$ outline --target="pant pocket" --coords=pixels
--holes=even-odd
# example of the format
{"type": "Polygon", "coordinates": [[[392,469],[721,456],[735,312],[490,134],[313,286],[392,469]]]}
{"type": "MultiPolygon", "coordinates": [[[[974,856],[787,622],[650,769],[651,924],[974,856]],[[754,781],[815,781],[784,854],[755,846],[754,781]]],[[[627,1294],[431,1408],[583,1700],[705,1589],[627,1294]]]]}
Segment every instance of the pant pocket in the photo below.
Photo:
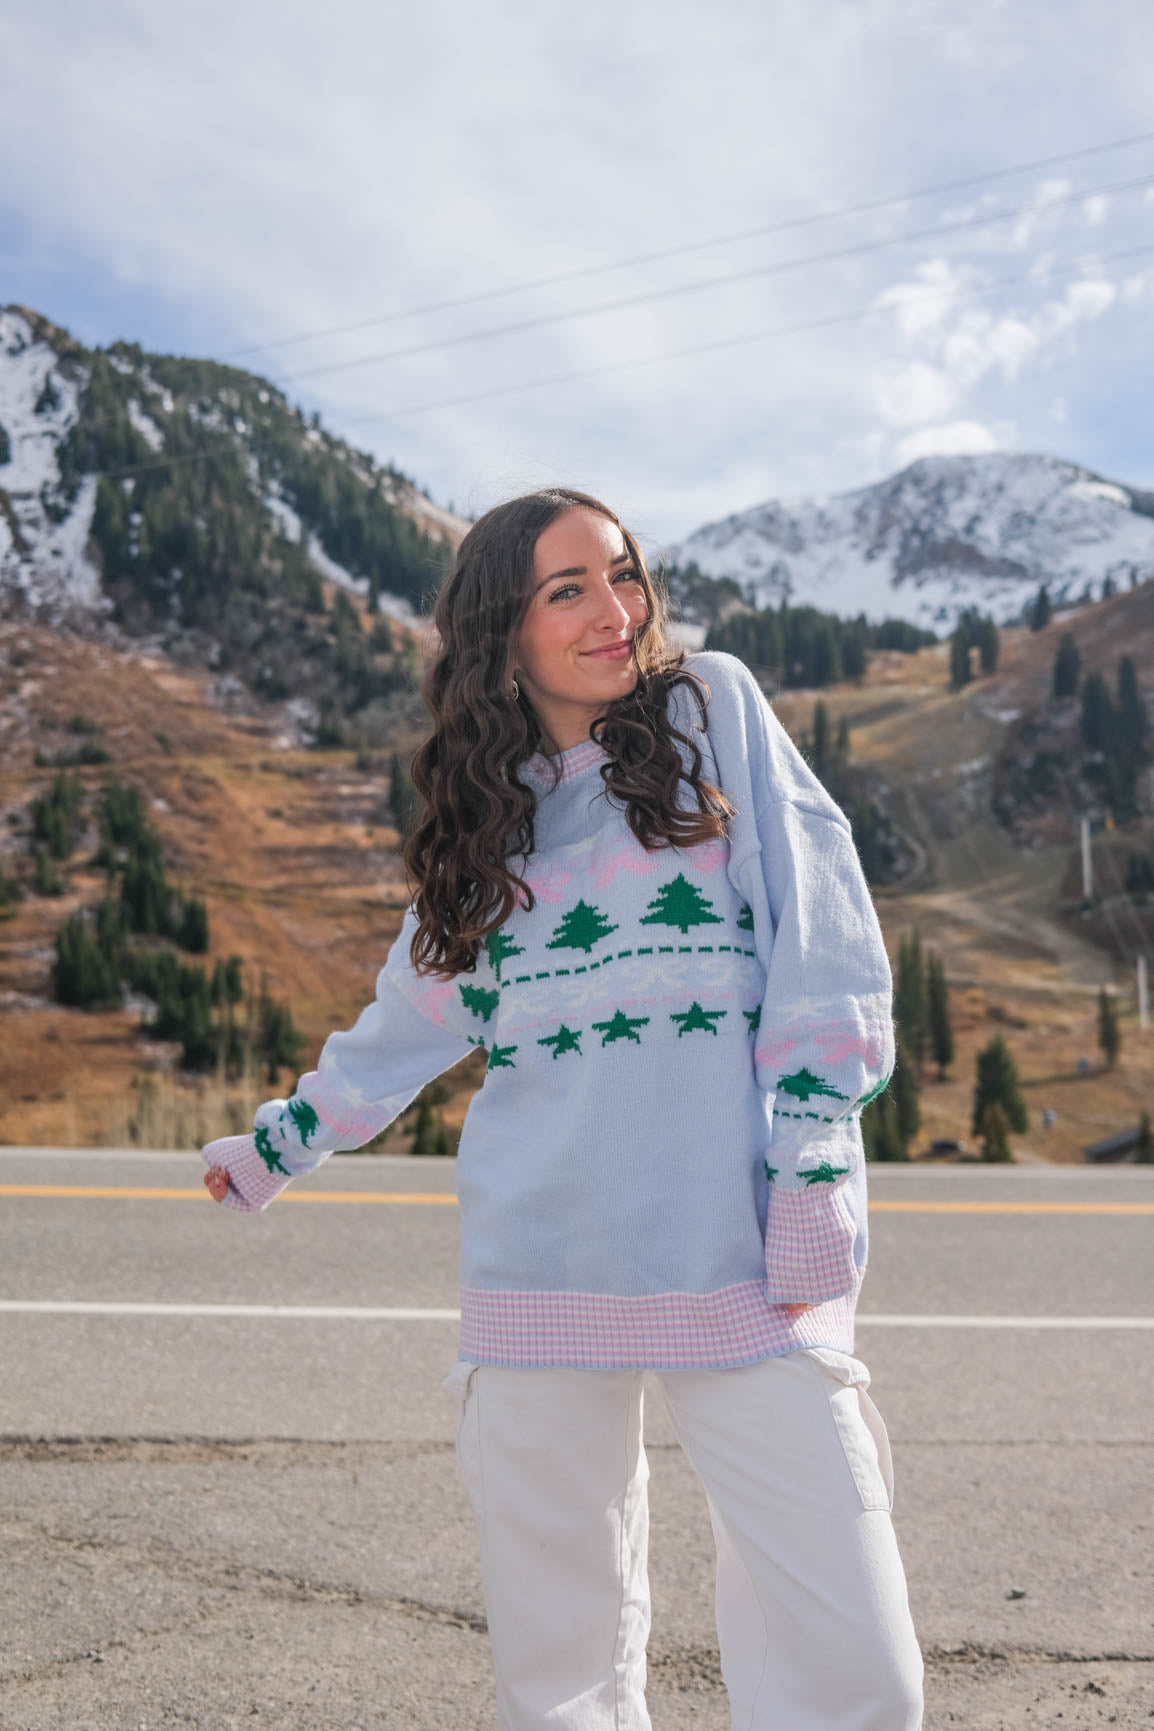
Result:
{"type": "Polygon", "coordinates": [[[894,1479],[892,1452],[885,1421],[868,1391],[870,1374],[865,1363],[849,1354],[825,1347],[800,1350],[823,1381],[841,1446],[864,1509],[892,1512],[894,1501],[894,1479]]]}
{"type": "Polygon", "coordinates": [[[456,1362],[440,1386],[457,1398],[459,1407],[455,1446],[460,1474],[478,1522],[483,1517],[484,1507],[480,1444],[478,1372],[480,1367],[476,1363],[461,1359],[456,1362]]]}

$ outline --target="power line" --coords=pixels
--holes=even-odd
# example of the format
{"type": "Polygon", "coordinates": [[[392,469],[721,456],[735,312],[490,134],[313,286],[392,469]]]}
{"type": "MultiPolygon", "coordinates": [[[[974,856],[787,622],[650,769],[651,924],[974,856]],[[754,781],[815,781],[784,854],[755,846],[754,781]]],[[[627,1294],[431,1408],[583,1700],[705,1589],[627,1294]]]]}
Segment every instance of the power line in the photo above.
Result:
{"type": "Polygon", "coordinates": [[[280,376],[279,386],[500,337],[703,292],[716,287],[783,274],[815,264],[828,264],[905,245],[1016,220],[1080,202],[1091,196],[1137,191],[1154,185],[1154,173],[1130,180],[1092,187],[1046,201],[874,240],[705,278],[693,282],[617,298],[588,307],[538,315],[499,326],[442,338],[436,338],[406,347],[324,364],[280,376]]]}
{"type": "Polygon", "coordinates": [[[539,289],[559,286],[594,276],[684,256],[714,248],[879,211],[919,199],[928,198],[1154,141],[1154,132],[1149,132],[1028,161],[893,195],[863,201],[826,212],[817,212],[674,247],[638,254],[602,265],[589,265],[565,272],[452,298],[323,329],[302,332],[226,352],[224,360],[325,339],[412,318],[460,308],[539,289]]]}
{"type": "MultiPolygon", "coordinates": [[[[677,359],[681,359],[849,323],[893,309],[888,305],[875,305],[734,337],[723,338],[654,355],[583,369],[423,405],[380,412],[346,421],[345,426],[359,427],[385,419],[400,418],[462,406],[505,396],[677,359]]],[[[966,292],[934,291],[904,297],[900,307],[936,300],[960,304],[1006,287],[1079,274],[1086,266],[1078,265],[1063,269],[1003,278],[966,292]]],[[[1154,243],[1097,256],[1100,263],[1105,264],[1154,253],[1154,243]]]]}
{"type": "MultiPolygon", "coordinates": [[[[642,357],[572,371],[430,403],[383,411],[345,421],[345,427],[359,427],[385,420],[400,419],[606,375],[615,372],[677,360],[850,323],[894,310],[891,304],[873,305],[809,320],[642,357]]],[[[905,297],[900,306],[936,301],[961,304],[1008,287],[1077,275],[1086,266],[1078,264],[999,279],[968,291],[933,290],[905,297]]],[[[204,452],[91,473],[100,478],[115,479],[211,459],[218,453],[204,452]]],[[[1105,265],[1152,254],[1154,247],[1152,243],[1097,256],[1097,262],[1105,265]]]]}

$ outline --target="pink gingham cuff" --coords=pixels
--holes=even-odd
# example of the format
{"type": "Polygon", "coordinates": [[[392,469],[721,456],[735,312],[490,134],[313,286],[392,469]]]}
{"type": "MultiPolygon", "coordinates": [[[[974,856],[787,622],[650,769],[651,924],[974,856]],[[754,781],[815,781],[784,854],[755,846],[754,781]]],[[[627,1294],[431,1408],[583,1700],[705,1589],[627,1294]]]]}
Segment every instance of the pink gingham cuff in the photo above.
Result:
{"type": "Polygon", "coordinates": [[[843,1184],[822,1182],[794,1187],[775,1181],[770,1183],[766,1235],[766,1262],[770,1303],[822,1303],[856,1291],[862,1277],[853,1259],[857,1228],[847,1204],[843,1184]]]}
{"type": "Polygon", "coordinates": [[[207,1167],[223,1166],[228,1172],[229,1186],[223,1201],[224,1206],[243,1212],[263,1211],[269,1204],[291,1181],[293,1174],[272,1169],[258,1153],[254,1134],[220,1138],[207,1144],[200,1153],[207,1167]]]}

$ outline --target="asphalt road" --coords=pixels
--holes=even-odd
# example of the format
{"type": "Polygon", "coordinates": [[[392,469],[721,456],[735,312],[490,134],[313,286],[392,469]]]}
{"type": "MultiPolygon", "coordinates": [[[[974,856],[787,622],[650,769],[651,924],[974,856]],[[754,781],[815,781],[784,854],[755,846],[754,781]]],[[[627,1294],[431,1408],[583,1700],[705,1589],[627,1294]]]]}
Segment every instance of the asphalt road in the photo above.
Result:
{"type": "MultiPolygon", "coordinates": [[[[452,1453],[455,1406],[439,1385],[455,1357],[456,1216],[453,1163],[337,1156],[260,1216],[235,1216],[202,1196],[196,1156],[0,1149],[0,1726],[20,1731],[276,1726],[291,1731],[454,1731],[495,1725],[475,1544],[452,1453]]],[[[871,1167],[871,1261],[859,1311],[857,1354],[868,1362],[895,1453],[895,1518],[927,1668],[927,1729],[1154,1725],[1154,1169],[871,1167]]],[[[650,1695],[655,1731],[720,1731],[728,1722],[714,1647],[709,1520],[654,1389],[645,1413],[653,1515],[650,1695]]]]}

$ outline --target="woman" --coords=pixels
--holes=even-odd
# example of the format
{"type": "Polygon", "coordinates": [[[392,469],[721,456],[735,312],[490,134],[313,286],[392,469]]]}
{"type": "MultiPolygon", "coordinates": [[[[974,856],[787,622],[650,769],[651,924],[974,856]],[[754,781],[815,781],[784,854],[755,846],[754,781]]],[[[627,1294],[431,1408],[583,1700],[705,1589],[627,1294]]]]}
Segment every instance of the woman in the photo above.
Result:
{"type": "Polygon", "coordinates": [[[257,1209],[333,1150],[357,1148],[388,1124],[427,1082],[480,1045],[489,1052],[483,1085],[470,1104],[457,1161],[462,1233],[461,1355],[445,1383],[460,1398],[458,1456],[476,1520],[502,1727],[645,1728],[647,1473],[641,1426],[643,1373],[658,1374],[679,1439],[706,1489],[716,1539],[718,1640],[735,1726],[778,1731],[916,1731],[922,1720],[922,1667],[891,1519],[893,1480],[887,1435],[853,1346],[854,1312],[868,1250],[860,1109],[887,1084],[893,1066],[892,976],[846,818],[789,740],[746,668],[727,654],[671,655],[662,604],[635,541],[606,506],[582,492],[553,488],[495,507],[470,528],[436,606],[440,645],[424,687],[434,726],[411,769],[424,809],[404,853],[416,893],[368,1005],[352,1030],[333,1034],[291,1098],[259,1107],[253,1136],[219,1140],[204,1150],[211,1193],[232,1208],[257,1209]]]}

